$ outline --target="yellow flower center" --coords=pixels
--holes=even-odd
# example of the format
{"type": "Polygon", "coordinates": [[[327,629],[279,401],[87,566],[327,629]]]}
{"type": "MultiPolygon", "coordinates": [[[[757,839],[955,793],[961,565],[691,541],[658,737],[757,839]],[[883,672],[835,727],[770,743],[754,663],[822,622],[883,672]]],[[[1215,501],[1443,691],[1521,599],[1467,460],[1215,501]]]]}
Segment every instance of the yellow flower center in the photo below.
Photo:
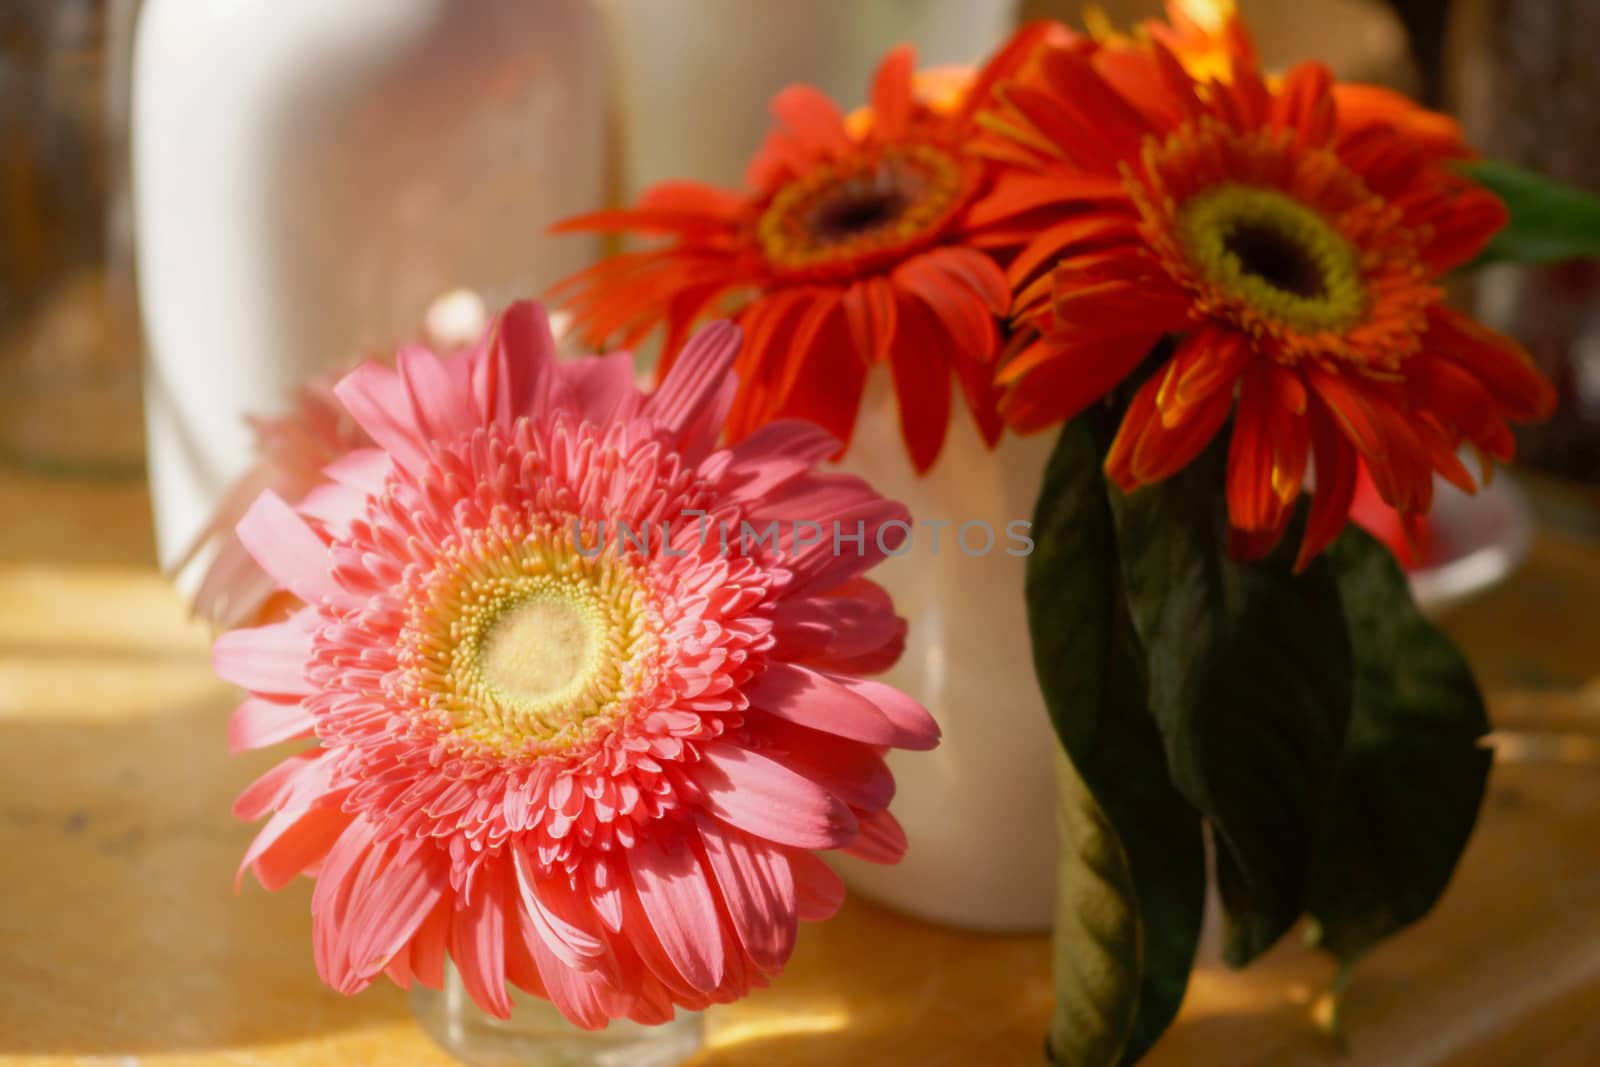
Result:
{"type": "Polygon", "coordinates": [[[402,663],[408,667],[405,683],[442,731],[471,749],[503,756],[539,756],[570,749],[623,712],[654,651],[648,597],[632,566],[608,554],[586,559],[556,535],[467,546],[434,571],[427,584],[432,595],[415,599],[402,639],[402,663]]]}
{"type": "Polygon", "coordinates": [[[1224,183],[1191,197],[1177,212],[1177,233],[1185,253],[1197,272],[1223,291],[1268,317],[1308,333],[1345,329],[1360,319],[1367,307],[1359,259],[1347,241],[1317,212],[1276,189],[1224,183]]]}
{"type": "Polygon", "coordinates": [[[965,187],[963,169],[948,152],[927,144],[889,145],[861,158],[817,167],[781,188],[760,217],[755,231],[769,263],[781,270],[802,270],[831,265],[857,266],[878,254],[899,252],[905,245],[933,238],[958,204],[965,187]]]}

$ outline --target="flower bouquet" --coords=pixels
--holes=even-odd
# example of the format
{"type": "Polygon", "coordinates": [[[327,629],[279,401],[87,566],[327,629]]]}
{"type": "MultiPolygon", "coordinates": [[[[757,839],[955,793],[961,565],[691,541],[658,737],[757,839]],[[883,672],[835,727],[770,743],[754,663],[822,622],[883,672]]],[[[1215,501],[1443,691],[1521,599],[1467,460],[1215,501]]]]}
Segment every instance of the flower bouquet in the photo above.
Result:
{"type": "MultiPolygon", "coordinates": [[[[806,86],[785,89],[742,192],[676,181],[558,228],[647,238],[556,287],[582,342],[600,348],[661,337],[658,390],[642,395],[627,354],[559,359],[539,307],[515,304],[475,344],[443,359],[416,347],[355,371],[329,393],[360,431],[288,499],[262,494],[236,533],[287,608],[283,618],[218,638],[217,671],[252,692],[232,721],[236,748],[310,740],[240,798],[241,818],[270,817],[244,862],[269,889],[312,874],[315,960],[326,982],[348,994],[380,977],[438,987],[451,973],[484,1012],[509,1014],[509,986],[546,999],[581,1028],[626,1019],[650,1026],[765,985],[788,959],[798,919],[826,918],[843,892],[821,851],[892,863],[905,851],[886,754],[932,747],[941,732],[913,692],[861,677],[893,667],[908,630],[867,570],[906,549],[918,517],[824,461],[846,459],[882,392],[907,470],[934,483],[959,432],[986,446],[1049,430],[1054,451],[1023,473],[1032,505],[1011,589],[991,582],[956,608],[1025,619],[1040,704],[1057,740],[1031,754],[1057,769],[1056,1014],[1048,1049],[1061,1064],[1134,1063],[1174,1018],[1193,966],[1209,882],[1221,896],[1227,962],[1244,966],[1298,925],[1346,965],[1431,909],[1472,831],[1490,766],[1484,705],[1462,656],[1416,611],[1392,552],[1349,521],[1360,482],[1402,538],[1417,539],[1438,478],[1471,492],[1515,452],[1510,426],[1546,416],[1555,394],[1520,347],[1446,304],[1442,280],[1491,257],[1594,254],[1594,204],[1472,155],[1453,122],[1383,89],[1340,83],[1316,62],[1265,75],[1243,23],[1216,4],[1204,20],[1180,6],[1130,35],[1031,24],[976,70],[918,73],[908,48],[883,59],[864,109],[849,115],[806,86]]],[[[944,673],[1003,670],[952,645],[937,650],[944,673]]],[[[1010,820],[1042,820],[1049,797],[1010,820]]]]}

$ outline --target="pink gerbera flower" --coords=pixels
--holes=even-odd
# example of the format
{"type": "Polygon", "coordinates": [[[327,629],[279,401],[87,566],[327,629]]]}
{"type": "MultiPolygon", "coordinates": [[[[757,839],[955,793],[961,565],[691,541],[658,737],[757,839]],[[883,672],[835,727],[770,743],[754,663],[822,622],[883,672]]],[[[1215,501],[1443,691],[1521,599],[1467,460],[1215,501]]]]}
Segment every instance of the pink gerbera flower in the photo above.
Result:
{"type": "Polygon", "coordinates": [[[558,364],[543,310],[525,302],[509,309],[474,350],[443,362],[421,348],[401,351],[396,371],[369,363],[337,385],[337,398],[378,445],[335,463],[325,486],[296,509],[269,492],[254,504],[237,531],[261,566],[304,606],[283,622],[222,635],[214,647],[217,672],[252,691],[230,722],[236,749],[314,736],[317,744],[287,759],[241,795],[235,813],[249,820],[273,813],[243,861],[270,890],[312,873],[315,962],[325,982],[351,994],[381,975],[438,986],[447,954],[484,1010],[508,1015],[507,983],[548,998],[578,1025],[594,1028],[623,1016],[648,1024],[741,995],[782,969],[801,919],[825,919],[841,902],[841,883],[814,851],[839,848],[884,863],[899,859],[905,838],[886,808],[894,789],[884,750],[933,746],[938,729],[916,702],[855,672],[881,670],[898,658],[905,630],[882,591],[859,575],[892,548],[906,513],[854,477],[814,469],[837,443],[810,424],[775,423],[729,449],[716,444],[732,396],[737,330],[718,323],[694,337],[654,396],[639,393],[625,353],[558,364]],[[722,534],[748,525],[763,538],[724,551],[722,534]],[[848,540],[814,536],[837,521],[848,540]]]}

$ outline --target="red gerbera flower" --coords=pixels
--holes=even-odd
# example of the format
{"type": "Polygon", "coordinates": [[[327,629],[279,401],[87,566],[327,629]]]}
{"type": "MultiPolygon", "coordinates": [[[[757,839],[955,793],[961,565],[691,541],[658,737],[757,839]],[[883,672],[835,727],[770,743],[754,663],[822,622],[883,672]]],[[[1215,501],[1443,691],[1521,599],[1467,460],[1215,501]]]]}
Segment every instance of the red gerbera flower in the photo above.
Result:
{"type": "Polygon", "coordinates": [[[747,169],[748,192],[731,192],[692,182],[665,182],[645,192],[638,206],[570,219],[556,228],[563,231],[626,232],[666,238],[664,247],[612,256],[557,286],[587,342],[633,344],[662,322],[667,326],[664,369],[695,322],[711,315],[734,315],[747,339],[737,369],[741,382],[730,430],[737,437],[776,417],[802,417],[822,425],[848,445],[869,367],[886,362],[892,372],[905,441],[916,469],[928,469],[940,451],[950,414],[952,370],[985,438],[992,444],[1000,432],[991,362],[998,347],[998,316],[1008,308],[1009,290],[1000,267],[969,241],[965,212],[987,182],[988,164],[970,152],[975,107],[989,98],[989,86],[1033,48],[1033,36],[1024,33],[973,78],[956,103],[913,91],[914,52],[907,46],[892,51],[877,70],[866,117],[850,123],[830,99],[807,85],[779,92],[771,106],[778,123],[747,169]]]}
{"type": "Polygon", "coordinates": [[[1107,459],[1107,473],[1125,490],[1166,478],[1193,459],[1233,415],[1226,495],[1238,553],[1258,557],[1279,541],[1314,455],[1317,488],[1299,558],[1302,567],[1346,522],[1360,454],[1385,502],[1407,515],[1428,510],[1434,470],[1469,491],[1475,483],[1456,453],[1468,441],[1487,465],[1514,454],[1508,422],[1534,420],[1550,412],[1554,393],[1518,345],[1445,306],[1437,278],[1472,258],[1507,218],[1502,203],[1448,166],[1469,153],[1453,124],[1379,90],[1341,91],[1321,64],[1301,64],[1272,89],[1238,48],[1226,80],[1201,81],[1157,38],[1114,49],[1077,37],[1048,44],[1024,74],[998,94],[992,152],[1010,163],[968,218],[984,239],[1016,249],[1010,268],[1019,334],[998,379],[1010,388],[1001,406],[1007,421],[1025,432],[1071,418],[1131,374],[1164,337],[1176,338],[1174,352],[1134,396],[1107,459]]]}

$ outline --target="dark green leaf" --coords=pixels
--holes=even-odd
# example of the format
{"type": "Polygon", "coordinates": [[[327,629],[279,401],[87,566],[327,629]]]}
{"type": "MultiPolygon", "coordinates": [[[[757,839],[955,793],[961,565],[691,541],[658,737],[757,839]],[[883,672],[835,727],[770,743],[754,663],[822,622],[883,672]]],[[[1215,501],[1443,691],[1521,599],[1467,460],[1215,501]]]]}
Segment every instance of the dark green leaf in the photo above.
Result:
{"type": "Polygon", "coordinates": [[[1403,574],[1385,548],[1364,532],[1351,526],[1332,547],[1355,659],[1355,702],[1332,820],[1314,866],[1310,902],[1320,945],[1349,963],[1378,941],[1420,918],[1431,908],[1447,884],[1474,825],[1484,793],[1491,757],[1480,741],[1489,728],[1484,706],[1467,664],[1448,639],[1423,618],[1412,603],[1403,574]]]}
{"type": "Polygon", "coordinates": [[[1320,559],[1296,577],[1289,566],[1298,531],[1292,530],[1274,557],[1249,565],[1228,558],[1223,489],[1225,447],[1219,443],[1176,476],[1126,496],[1112,491],[1115,533],[1130,613],[1149,664],[1149,704],[1163,736],[1172,780],[1189,802],[1207,817],[1217,838],[1218,881],[1228,921],[1224,955],[1239,967],[1269,947],[1303,914],[1313,850],[1330,805],[1349,713],[1351,694],[1349,647],[1332,569],[1320,559]]]}
{"type": "Polygon", "coordinates": [[[1028,561],[1027,599],[1037,674],[1065,753],[1059,766],[1058,819],[1062,842],[1055,948],[1056,1011],[1048,1045],[1055,1062],[1081,1067],[1105,1067],[1136,1062],[1168,1025],[1181,1003],[1199,933],[1204,893],[1204,856],[1199,819],[1169,782],[1160,736],[1143,700],[1144,667],[1136,639],[1123,610],[1098,448],[1082,419],[1064,428],[1045,478],[1034,520],[1035,551],[1028,561]]]}
{"type": "Polygon", "coordinates": [[[1578,259],[1600,258],[1600,198],[1554,181],[1539,174],[1499,162],[1484,160],[1462,165],[1464,174],[1487,187],[1505,203],[1511,215],[1509,224],[1496,234],[1472,266],[1495,262],[1547,263],[1578,259]]]}

